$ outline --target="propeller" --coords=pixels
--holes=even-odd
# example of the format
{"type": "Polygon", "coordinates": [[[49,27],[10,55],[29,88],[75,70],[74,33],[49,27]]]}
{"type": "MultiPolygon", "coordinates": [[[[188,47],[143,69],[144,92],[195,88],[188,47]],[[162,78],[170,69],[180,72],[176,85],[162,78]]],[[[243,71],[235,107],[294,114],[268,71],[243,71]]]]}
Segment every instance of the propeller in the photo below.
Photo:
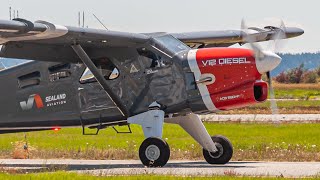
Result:
{"type": "Polygon", "coordinates": [[[259,31],[259,33],[250,33],[250,30],[254,29],[252,28],[247,28],[247,27],[244,20],[242,20],[241,24],[241,28],[244,33],[243,38],[245,43],[249,43],[254,52],[257,67],[258,71],[262,74],[266,73],[269,86],[270,98],[270,107],[273,115],[278,114],[279,112],[275,98],[274,89],[272,85],[272,82],[271,71],[279,65],[281,61],[281,57],[274,53],[277,52],[281,47],[280,40],[282,39],[286,39],[286,30],[283,21],[281,21],[281,25],[279,27],[275,27],[269,26],[265,27],[266,31],[259,31]],[[270,50],[263,50],[258,44],[254,44],[254,42],[258,42],[259,38],[264,37],[264,40],[268,35],[269,31],[267,29],[274,31],[275,31],[274,35],[269,39],[273,41],[270,47],[273,47],[271,48],[267,48],[270,50]]]}

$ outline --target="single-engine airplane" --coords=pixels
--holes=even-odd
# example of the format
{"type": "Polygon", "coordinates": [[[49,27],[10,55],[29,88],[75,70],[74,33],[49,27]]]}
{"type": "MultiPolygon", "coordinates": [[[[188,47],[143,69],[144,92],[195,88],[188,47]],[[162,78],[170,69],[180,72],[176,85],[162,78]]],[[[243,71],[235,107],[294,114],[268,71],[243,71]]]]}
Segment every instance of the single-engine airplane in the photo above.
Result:
{"type": "Polygon", "coordinates": [[[130,131],[129,124],[137,124],[142,126],[145,138],[139,149],[139,157],[143,164],[150,167],[163,167],[169,159],[170,153],[169,145],[162,138],[163,126],[164,122],[178,124],[198,142],[203,148],[203,154],[206,161],[211,164],[224,164],[229,162],[233,153],[232,145],[228,139],[220,135],[210,137],[198,114],[214,113],[264,102],[267,98],[268,92],[268,83],[261,80],[261,76],[277,67],[281,60],[279,56],[272,52],[263,50],[253,43],[257,42],[290,38],[302,35],[304,30],[293,27],[276,27],[268,26],[261,29],[254,27],[235,30],[179,33],[132,33],[57,25],[44,21],[31,22],[24,19],[0,20],[0,44],[2,45],[0,57],[26,59],[35,60],[24,64],[6,69],[0,72],[1,95],[0,100],[2,104],[0,111],[0,133],[25,132],[47,130],[64,127],[82,127],[85,135],[85,128],[93,128],[98,130],[119,125],[128,125],[130,131]],[[228,47],[237,43],[241,44],[250,43],[253,49],[233,48],[228,47]]]}

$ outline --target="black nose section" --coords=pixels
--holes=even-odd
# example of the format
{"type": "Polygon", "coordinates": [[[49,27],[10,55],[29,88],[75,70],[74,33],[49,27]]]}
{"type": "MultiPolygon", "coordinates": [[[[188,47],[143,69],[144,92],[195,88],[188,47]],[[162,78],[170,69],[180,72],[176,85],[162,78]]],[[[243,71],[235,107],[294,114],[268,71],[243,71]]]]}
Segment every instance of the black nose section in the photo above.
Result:
{"type": "Polygon", "coordinates": [[[287,38],[291,38],[299,36],[303,34],[304,34],[304,30],[300,28],[292,27],[286,27],[286,34],[287,38]]]}

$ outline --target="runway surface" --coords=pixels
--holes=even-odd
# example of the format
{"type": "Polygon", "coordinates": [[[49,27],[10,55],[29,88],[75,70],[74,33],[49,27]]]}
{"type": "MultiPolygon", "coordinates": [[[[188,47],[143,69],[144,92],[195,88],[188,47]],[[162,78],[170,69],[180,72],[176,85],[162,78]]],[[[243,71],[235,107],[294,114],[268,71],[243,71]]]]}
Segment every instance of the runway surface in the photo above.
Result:
{"type": "Polygon", "coordinates": [[[140,161],[136,160],[27,160],[5,159],[0,159],[0,165],[4,168],[12,168],[30,172],[39,172],[45,169],[50,170],[59,169],[81,173],[89,173],[95,175],[140,175],[151,174],[164,175],[199,176],[225,175],[254,176],[270,176],[293,177],[303,177],[320,175],[320,162],[231,162],[225,165],[210,165],[203,161],[170,161],[164,168],[147,168],[142,165],[140,161]]]}

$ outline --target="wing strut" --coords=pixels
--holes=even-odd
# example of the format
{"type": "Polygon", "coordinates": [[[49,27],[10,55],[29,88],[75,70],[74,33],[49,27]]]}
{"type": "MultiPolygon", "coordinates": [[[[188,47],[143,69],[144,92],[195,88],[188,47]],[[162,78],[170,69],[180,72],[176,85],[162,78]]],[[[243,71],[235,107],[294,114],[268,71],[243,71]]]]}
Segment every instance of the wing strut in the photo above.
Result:
{"type": "Polygon", "coordinates": [[[75,52],[82,61],[85,64],[95,77],[98,82],[101,86],[107,93],[110,98],[118,108],[119,110],[122,114],[124,116],[128,119],[129,115],[128,111],[126,107],[122,102],[120,98],[114,93],[108,84],[106,80],[102,74],[99,71],[93,62],[87,54],[79,44],[75,44],[77,45],[72,45],[72,47],[75,52]]]}

